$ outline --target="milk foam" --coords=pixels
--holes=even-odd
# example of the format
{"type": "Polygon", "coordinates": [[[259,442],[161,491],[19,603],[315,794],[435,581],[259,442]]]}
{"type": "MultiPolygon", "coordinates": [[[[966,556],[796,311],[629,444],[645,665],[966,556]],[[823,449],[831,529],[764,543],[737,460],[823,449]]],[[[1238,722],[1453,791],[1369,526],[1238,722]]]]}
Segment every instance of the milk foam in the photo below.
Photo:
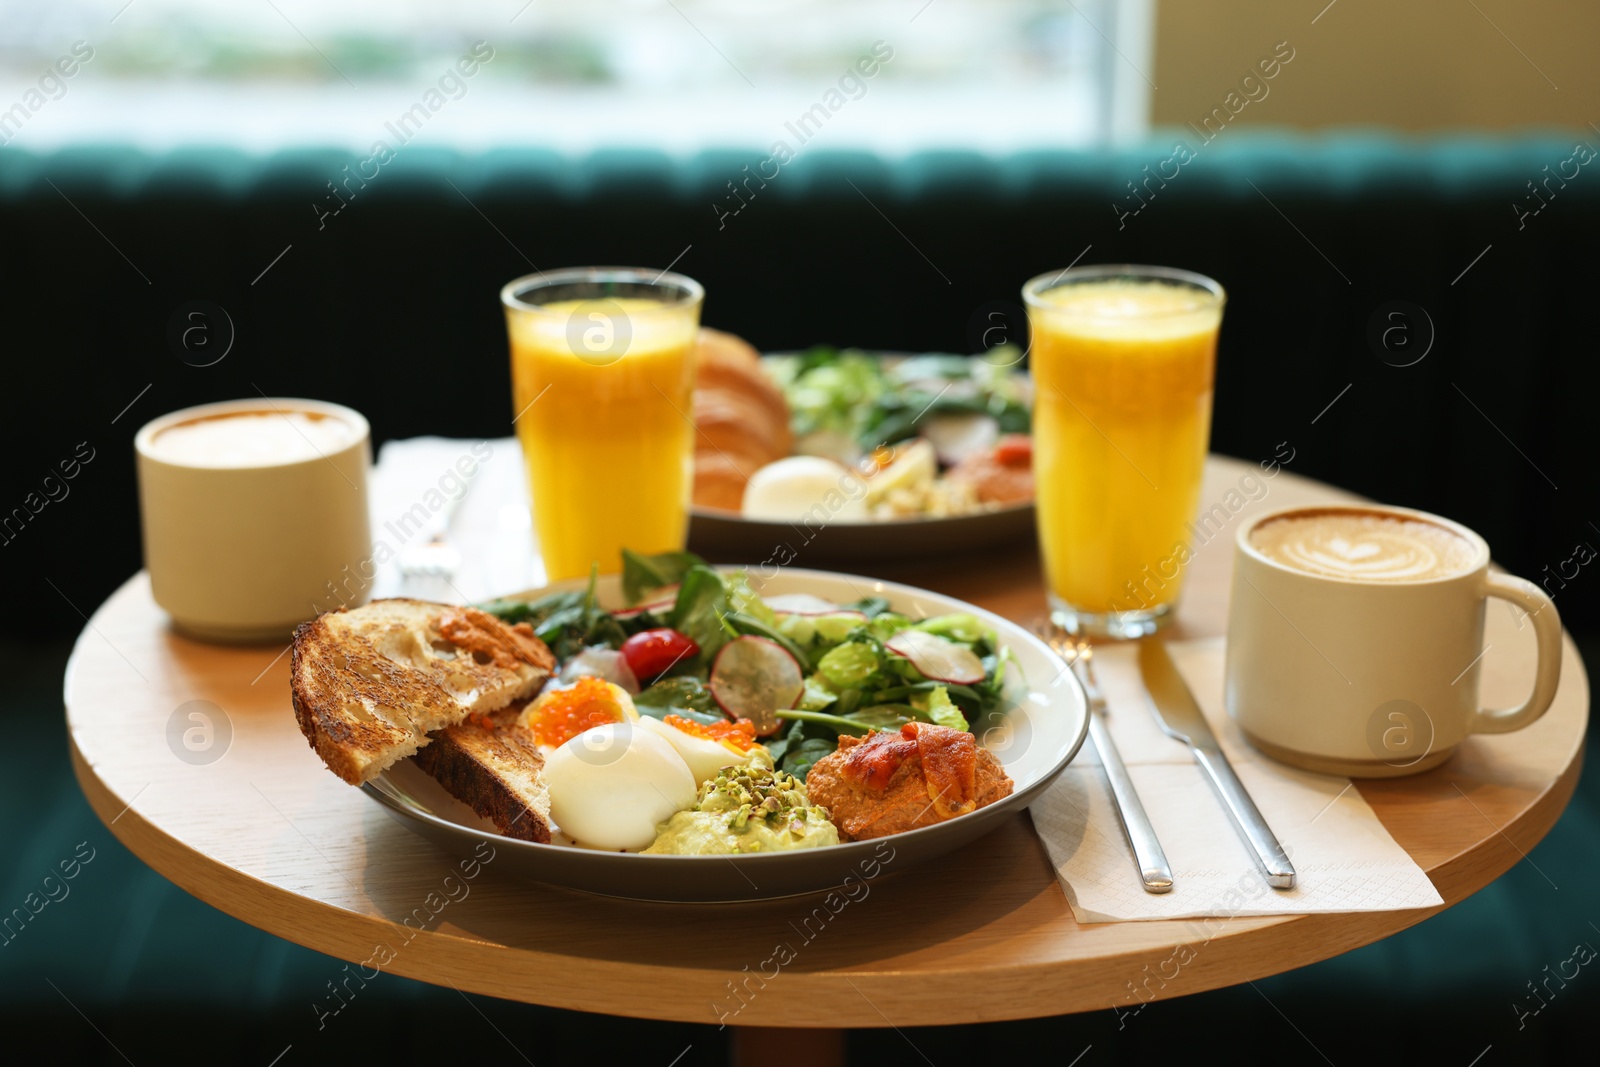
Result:
{"type": "Polygon", "coordinates": [[[222,468],[272,466],[306,461],[335,453],[350,445],[357,434],[343,419],[291,411],[286,412],[246,412],[200,419],[163,429],[150,440],[150,452],[158,459],[183,466],[222,468]]]}
{"type": "Polygon", "coordinates": [[[1296,570],[1333,577],[1378,582],[1420,581],[1460,574],[1475,566],[1477,553],[1474,545],[1451,531],[1431,523],[1375,513],[1330,511],[1295,514],[1261,524],[1250,533],[1250,544],[1268,558],[1296,570]]]}

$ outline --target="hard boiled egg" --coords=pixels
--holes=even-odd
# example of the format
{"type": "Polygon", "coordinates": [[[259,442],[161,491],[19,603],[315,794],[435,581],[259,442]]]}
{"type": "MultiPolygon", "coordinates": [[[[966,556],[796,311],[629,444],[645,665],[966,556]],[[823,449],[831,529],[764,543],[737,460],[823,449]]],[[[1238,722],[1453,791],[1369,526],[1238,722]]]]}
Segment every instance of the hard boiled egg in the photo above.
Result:
{"type": "Polygon", "coordinates": [[[616,684],[591,675],[581,675],[569,685],[558,685],[547,690],[519,716],[519,724],[531,730],[540,746],[545,750],[557,748],[589,728],[611,722],[633,722],[640,717],[628,691],[616,684]]]}
{"type": "Polygon", "coordinates": [[[640,719],[637,725],[666,740],[686,763],[697,785],[711,779],[724,767],[747,764],[750,760],[750,751],[742,752],[730,745],[714,739],[696,736],[656,719],[646,716],[640,719]]]}
{"type": "Polygon", "coordinates": [[[937,455],[933,445],[925,439],[919,438],[907,444],[896,447],[893,460],[870,480],[863,502],[877,503],[896,490],[904,489],[913,490],[932,482],[938,471],[937,455]]]}
{"type": "Polygon", "coordinates": [[[633,722],[615,722],[589,728],[556,749],[547,760],[543,774],[550,793],[552,816],[562,832],[582,845],[612,850],[643,849],[655,841],[657,824],[695,803],[698,785],[684,759],[667,740],[633,722]]]}
{"type": "Polygon", "coordinates": [[[866,482],[857,472],[831,460],[813,456],[792,456],[763,466],[750,477],[743,498],[742,513],[745,518],[776,521],[804,520],[824,525],[830,522],[857,522],[866,520],[868,514],[865,502],[866,482]]]}

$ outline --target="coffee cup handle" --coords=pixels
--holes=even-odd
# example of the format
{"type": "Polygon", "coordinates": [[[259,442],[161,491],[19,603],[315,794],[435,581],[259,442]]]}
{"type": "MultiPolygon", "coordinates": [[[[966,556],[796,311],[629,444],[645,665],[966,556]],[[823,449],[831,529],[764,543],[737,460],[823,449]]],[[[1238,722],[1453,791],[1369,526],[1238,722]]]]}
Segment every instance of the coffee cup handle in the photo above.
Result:
{"type": "Polygon", "coordinates": [[[1562,631],[1559,616],[1551,598],[1532,582],[1511,575],[1489,572],[1485,579],[1485,595],[1506,600],[1524,609],[1533,625],[1537,649],[1537,663],[1533,689],[1528,699],[1518,707],[1506,709],[1478,709],[1469,726],[1470,733],[1502,733],[1521,729],[1541,717],[1553,701],[1559,680],[1562,655],[1562,631]]]}

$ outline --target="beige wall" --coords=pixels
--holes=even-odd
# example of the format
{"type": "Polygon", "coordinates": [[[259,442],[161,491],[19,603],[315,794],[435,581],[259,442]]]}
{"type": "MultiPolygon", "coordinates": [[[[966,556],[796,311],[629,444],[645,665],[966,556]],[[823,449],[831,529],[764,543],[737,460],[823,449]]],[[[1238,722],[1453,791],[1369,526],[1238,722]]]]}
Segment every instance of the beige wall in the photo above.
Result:
{"type": "Polygon", "coordinates": [[[1157,0],[1152,124],[1177,127],[1207,115],[1279,42],[1288,41],[1295,56],[1266,86],[1267,95],[1238,111],[1237,122],[1251,126],[1284,125],[1305,128],[1376,124],[1407,131],[1558,126],[1588,130],[1590,121],[1600,124],[1600,4],[1589,0],[1339,0],[1325,12],[1322,0],[1157,0]]]}

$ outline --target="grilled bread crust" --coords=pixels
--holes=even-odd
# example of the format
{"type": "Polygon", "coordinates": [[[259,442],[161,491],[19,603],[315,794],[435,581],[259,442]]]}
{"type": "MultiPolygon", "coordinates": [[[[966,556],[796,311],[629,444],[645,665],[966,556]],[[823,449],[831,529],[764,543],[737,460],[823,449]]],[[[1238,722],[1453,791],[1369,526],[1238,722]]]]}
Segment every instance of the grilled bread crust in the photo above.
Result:
{"type": "Polygon", "coordinates": [[[491,820],[505,837],[548,844],[551,840],[549,792],[542,779],[543,758],[530,730],[515,723],[515,716],[503,712],[492,716],[473,715],[461,724],[436,732],[431,743],[413,755],[412,761],[438,781],[452,795],[473,809],[479,816],[491,820]]]}
{"type": "Polygon", "coordinates": [[[374,601],[362,607],[324,614],[296,629],[291,664],[291,694],[297,721],[308,742],[334,774],[356,786],[429,744],[429,733],[458,725],[471,714],[493,711],[537,693],[554,669],[554,656],[526,625],[513,627],[477,609],[399,598],[374,601]]]}

